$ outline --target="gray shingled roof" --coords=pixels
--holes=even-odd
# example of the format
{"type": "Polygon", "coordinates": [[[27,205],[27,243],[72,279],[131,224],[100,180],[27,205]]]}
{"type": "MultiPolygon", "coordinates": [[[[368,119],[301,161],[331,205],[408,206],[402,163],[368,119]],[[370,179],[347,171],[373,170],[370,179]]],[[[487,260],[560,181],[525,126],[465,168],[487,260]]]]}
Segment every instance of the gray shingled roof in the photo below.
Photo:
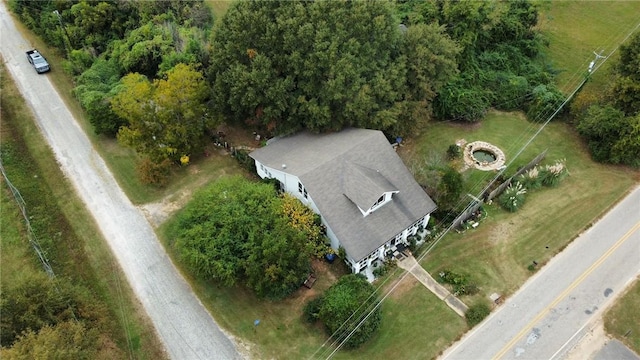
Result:
{"type": "Polygon", "coordinates": [[[253,151],[250,156],[261,163],[272,168],[282,170],[282,165],[286,165],[285,171],[298,177],[304,185],[322,215],[349,255],[356,261],[361,259],[425,215],[436,210],[436,205],[416,182],[397,154],[380,131],[363,129],[347,129],[337,133],[319,135],[304,132],[270,142],[268,146],[253,151]],[[400,191],[393,195],[393,200],[364,217],[355,204],[366,210],[386,191],[400,191]]]}
{"type": "Polygon", "coordinates": [[[346,196],[363,210],[366,211],[380,198],[383,193],[398,190],[378,170],[368,168],[352,162],[348,162],[342,167],[346,170],[341,174],[341,185],[344,195],[346,196]]]}

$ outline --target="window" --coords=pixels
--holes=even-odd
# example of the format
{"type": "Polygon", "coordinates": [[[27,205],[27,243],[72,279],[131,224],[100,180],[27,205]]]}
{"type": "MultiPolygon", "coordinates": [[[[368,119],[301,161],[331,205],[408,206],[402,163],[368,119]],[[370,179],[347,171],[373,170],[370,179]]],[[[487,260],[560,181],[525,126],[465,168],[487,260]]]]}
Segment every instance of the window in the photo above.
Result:
{"type": "Polygon", "coordinates": [[[384,194],[372,205],[371,209],[372,207],[372,209],[378,206],[384,202],[385,200],[385,195],[384,194]]]}
{"type": "Polygon", "coordinates": [[[304,198],[307,199],[308,199],[308,194],[306,189],[299,181],[298,183],[298,189],[299,193],[303,194],[304,198]]]}

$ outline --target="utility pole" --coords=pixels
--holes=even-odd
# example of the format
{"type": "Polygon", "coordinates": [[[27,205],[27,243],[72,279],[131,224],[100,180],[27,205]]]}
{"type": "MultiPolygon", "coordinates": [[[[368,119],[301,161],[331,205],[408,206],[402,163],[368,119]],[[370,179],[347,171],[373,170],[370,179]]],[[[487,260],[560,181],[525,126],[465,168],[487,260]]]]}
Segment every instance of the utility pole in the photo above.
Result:
{"type": "Polygon", "coordinates": [[[596,63],[599,59],[606,59],[606,56],[603,56],[601,55],[602,51],[601,49],[600,53],[593,52],[595,56],[594,60],[590,62],[588,69],[589,74],[592,72],[596,63]]]}

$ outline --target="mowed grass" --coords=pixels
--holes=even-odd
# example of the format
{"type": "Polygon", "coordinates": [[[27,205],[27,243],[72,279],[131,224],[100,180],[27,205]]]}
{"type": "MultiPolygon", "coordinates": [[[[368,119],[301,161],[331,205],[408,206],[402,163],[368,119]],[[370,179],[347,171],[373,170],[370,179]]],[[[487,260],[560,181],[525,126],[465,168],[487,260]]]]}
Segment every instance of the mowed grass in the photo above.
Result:
{"type": "MultiPolygon", "coordinates": [[[[57,276],[87,286],[96,297],[96,301],[104,304],[108,309],[110,327],[99,330],[110,335],[118,344],[105,345],[120,349],[112,354],[126,354],[130,357],[161,359],[165,357],[160,343],[151,324],[128,286],[125,278],[90,215],[61,171],[50,149],[42,137],[28,108],[2,64],[0,68],[1,89],[0,94],[2,126],[0,133],[0,143],[4,150],[3,163],[11,181],[21,192],[27,204],[27,209],[36,228],[44,229],[46,233],[40,233],[42,243],[57,276]]],[[[1,253],[2,281],[11,281],[11,276],[21,276],[30,271],[42,271],[42,267],[27,241],[23,219],[15,214],[19,211],[14,199],[10,198],[6,185],[3,180],[3,194],[1,207],[2,223],[2,249],[1,253]]]]}
{"type": "MultiPolygon", "coordinates": [[[[586,75],[589,64],[595,57],[594,52],[601,52],[606,56],[618,46],[623,40],[640,22],[640,2],[636,1],[555,1],[542,4],[538,27],[549,41],[547,55],[552,61],[553,67],[560,72],[555,83],[566,93],[571,92],[582,78],[586,75]]],[[[612,63],[611,58],[594,75],[591,81],[583,91],[596,92],[606,86],[609,78],[608,73],[612,63]]]]}
{"type": "MultiPolygon", "coordinates": [[[[482,288],[479,297],[484,297],[493,292],[511,295],[531,274],[526,267],[534,261],[542,265],[561,250],[579,234],[625,195],[639,179],[640,173],[623,167],[609,166],[592,162],[584,145],[569,125],[562,123],[550,123],[521,154],[519,159],[513,161],[513,157],[537,129],[519,113],[491,112],[481,124],[470,127],[447,123],[433,123],[417,138],[403,148],[401,154],[409,164],[428,156],[430,152],[445,153],[448,146],[461,138],[471,141],[482,140],[496,145],[505,151],[508,167],[506,174],[515,172],[517,167],[526,163],[545,149],[549,150],[543,164],[553,163],[557,159],[565,159],[570,175],[556,188],[544,188],[529,193],[522,208],[515,213],[509,213],[501,209],[497,204],[485,205],[489,215],[479,228],[460,234],[451,231],[428,255],[421,264],[434,275],[444,268],[467,274],[482,288]]],[[[471,184],[467,189],[475,196],[496,173],[469,169],[463,173],[471,184]]],[[[462,299],[470,302],[476,299],[462,299]]]]}
{"type": "Polygon", "coordinates": [[[636,279],[635,283],[631,285],[625,294],[618,298],[615,304],[604,316],[605,329],[607,333],[624,343],[635,352],[640,354],[640,321],[638,321],[640,312],[640,280],[636,279]]]}

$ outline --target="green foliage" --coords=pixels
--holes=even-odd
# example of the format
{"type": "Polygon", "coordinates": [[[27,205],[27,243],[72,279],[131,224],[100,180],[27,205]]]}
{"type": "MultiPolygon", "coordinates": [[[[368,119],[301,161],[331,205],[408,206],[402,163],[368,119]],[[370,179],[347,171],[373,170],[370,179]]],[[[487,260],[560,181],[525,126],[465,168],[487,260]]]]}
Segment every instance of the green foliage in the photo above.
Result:
{"type": "Polygon", "coordinates": [[[484,302],[480,302],[470,306],[465,315],[466,320],[470,327],[472,327],[480,323],[485,318],[489,315],[491,311],[488,305],[484,302]]]}
{"type": "Polygon", "coordinates": [[[6,360],[15,359],[69,359],[88,360],[95,359],[97,354],[98,342],[98,334],[97,329],[89,329],[84,323],[70,320],[51,325],[46,325],[37,331],[29,329],[20,336],[11,348],[3,348],[0,352],[1,357],[6,360]]]}
{"type": "Polygon", "coordinates": [[[90,68],[83,72],[76,80],[77,85],[73,91],[75,95],[86,112],[89,120],[93,126],[95,134],[104,134],[110,136],[115,136],[120,127],[127,124],[127,121],[114,113],[111,108],[110,100],[117,92],[117,86],[120,78],[117,67],[113,61],[108,61],[101,58],[93,63],[90,68]]]}
{"type": "Polygon", "coordinates": [[[15,343],[23,332],[31,330],[36,332],[46,326],[54,326],[60,323],[77,319],[95,322],[101,315],[99,305],[89,298],[84,290],[79,287],[72,286],[69,282],[50,279],[42,272],[26,273],[11,284],[3,283],[0,295],[0,311],[3,315],[0,319],[0,338],[2,345],[8,347],[15,343]]]}
{"type": "Polygon", "coordinates": [[[454,296],[469,295],[475,295],[479,290],[475,283],[471,283],[468,276],[464,274],[460,274],[449,270],[444,270],[439,273],[439,279],[443,282],[452,285],[454,296]]]}
{"type": "MultiPolygon", "coordinates": [[[[489,107],[507,110],[514,110],[529,106],[528,96],[536,86],[550,83],[552,76],[538,59],[544,42],[536,28],[539,13],[532,1],[483,2],[444,0],[432,2],[405,0],[398,1],[397,12],[402,18],[405,24],[434,23],[442,24],[448,35],[463,47],[458,59],[460,74],[447,83],[435,99],[434,108],[436,116],[440,118],[473,122],[481,119],[489,107]]],[[[538,114],[545,104],[535,104],[532,113],[538,114]]]]}
{"type": "Polygon", "coordinates": [[[385,261],[380,265],[373,270],[373,275],[377,278],[384,276],[397,267],[397,261],[394,259],[385,259],[385,261]]]}
{"type": "Polygon", "coordinates": [[[144,157],[138,161],[136,170],[139,180],[146,185],[153,185],[161,188],[167,184],[174,163],[168,159],[165,159],[159,162],[154,162],[148,157],[144,157]]]}
{"type": "Polygon", "coordinates": [[[367,319],[356,329],[356,327],[368,313],[369,307],[364,304],[372,304],[377,300],[376,289],[361,274],[350,274],[342,277],[326,291],[322,300],[318,317],[324,324],[330,334],[335,334],[336,338],[343,339],[353,331],[351,337],[344,343],[344,347],[348,349],[360,346],[373,336],[380,326],[381,317],[379,308],[373,311],[367,319]]]}
{"type": "Polygon", "coordinates": [[[516,178],[516,181],[524,186],[527,190],[534,190],[539,189],[542,185],[542,177],[540,176],[540,172],[536,166],[516,178]]]}
{"type": "Polygon", "coordinates": [[[578,132],[586,139],[593,158],[597,161],[603,162],[608,161],[612,156],[611,151],[614,145],[621,137],[621,131],[625,121],[625,117],[623,112],[609,105],[603,107],[595,105],[589,108],[585,117],[579,121],[577,128],[578,132]]]}
{"type": "Polygon", "coordinates": [[[456,70],[453,58],[457,52],[455,44],[443,34],[443,29],[436,26],[422,26],[411,29],[403,36],[393,15],[391,5],[385,2],[319,2],[287,1],[283,2],[237,2],[229,9],[214,36],[214,52],[210,71],[215,83],[216,104],[220,112],[235,122],[256,124],[276,133],[291,133],[303,128],[318,131],[338,130],[348,126],[388,129],[404,134],[414,128],[418,116],[430,113],[428,105],[438,88],[456,70]]]}
{"type": "Polygon", "coordinates": [[[640,111],[640,33],[636,33],[629,41],[620,47],[620,57],[616,65],[615,72],[617,76],[614,82],[612,93],[613,100],[616,107],[624,112],[628,116],[637,115],[640,111]]]}
{"type": "Polygon", "coordinates": [[[499,204],[505,209],[511,212],[517,211],[524,203],[527,190],[521,183],[517,182],[514,184],[510,184],[499,197],[498,200],[499,204]]]}
{"type": "Polygon", "coordinates": [[[635,34],[629,42],[621,46],[620,57],[614,68],[615,79],[608,97],[600,104],[594,104],[585,111],[578,113],[579,119],[576,127],[581,136],[585,138],[594,160],[604,162],[640,167],[640,109],[640,39],[640,34],[635,34]]]}
{"type": "Polygon", "coordinates": [[[238,162],[242,167],[251,173],[256,173],[255,160],[249,156],[249,151],[242,149],[234,149],[232,153],[233,156],[238,162]]]}
{"type": "Polygon", "coordinates": [[[297,229],[283,211],[283,199],[277,196],[272,186],[264,183],[254,183],[239,177],[232,177],[220,180],[195,195],[193,199],[179,216],[175,247],[179,250],[181,257],[193,272],[206,279],[214,279],[224,285],[230,286],[239,282],[244,282],[261,297],[276,299],[284,298],[299,287],[309,271],[311,253],[305,232],[297,229]]]}
{"type": "Polygon", "coordinates": [[[457,205],[464,187],[464,181],[461,174],[457,170],[450,166],[447,166],[444,170],[440,181],[437,188],[436,199],[439,208],[447,210],[453,210],[457,205]]]}
{"type": "Polygon", "coordinates": [[[121,90],[111,99],[112,109],[115,114],[127,120],[129,124],[119,129],[118,140],[124,144],[135,149],[140,154],[148,157],[156,164],[168,159],[177,163],[182,155],[200,154],[204,148],[206,130],[214,124],[208,116],[205,102],[210,93],[201,73],[195,70],[190,65],[180,64],[167,73],[167,78],[149,82],[145,76],[136,73],[125,76],[122,80],[121,90]]]}
{"type": "Polygon", "coordinates": [[[310,253],[317,258],[322,259],[330,250],[327,239],[322,233],[321,224],[318,219],[318,215],[313,212],[310,208],[304,205],[301,201],[289,194],[285,193],[282,196],[282,212],[289,220],[289,224],[297,230],[303,233],[307,240],[308,246],[310,253]]]}
{"type": "Polygon", "coordinates": [[[528,104],[527,117],[533,121],[543,121],[547,120],[565,99],[564,95],[553,85],[539,85],[532,89],[532,101],[528,104]]]}
{"type": "Polygon", "coordinates": [[[462,151],[460,147],[456,144],[451,144],[447,149],[447,158],[450,160],[459,159],[462,155],[462,151]]]}
{"type": "Polygon", "coordinates": [[[319,318],[320,308],[324,300],[324,296],[319,296],[311,300],[306,303],[303,309],[304,318],[306,322],[312,323],[317,322],[319,318]]]}
{"type": "Polygon", "coordinates": [[[345,251],[344,247],[340,246],[338,249],[338,254],[337,254],[339,258],[343,260],[347,260],[346,249],[345,251]]]}
{"type": "Polygon", "coordinates": [[[540,170],[540,176],[542,185],[549,187],[555,187],[568,175],[568,171],[565,164],[565,160],[558,160],[552,165],[547,165],[540,170]]]}

